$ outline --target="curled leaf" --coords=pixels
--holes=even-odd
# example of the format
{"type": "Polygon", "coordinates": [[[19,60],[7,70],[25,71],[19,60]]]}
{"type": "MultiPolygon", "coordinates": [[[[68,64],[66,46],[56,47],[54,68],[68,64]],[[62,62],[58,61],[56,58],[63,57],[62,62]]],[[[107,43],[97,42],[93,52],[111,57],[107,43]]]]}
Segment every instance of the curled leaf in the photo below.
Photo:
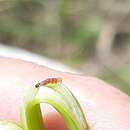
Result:
{"type": "Polygon", "coordinates": [[[64,119],[69,129],[70,130],[88,130],[88,126],[84,115],[82,110],[77,100],[74,96],[70,91],[70,90],[63,85],[62,82],[57,82],[59,83],[49,83],[45,86],[38,88],[34,88],[26,98],[24,104],[24,106],[22,110],[22,120],[24,128],[24,130],[36,130],[36,129],[40,130],[44,130],[43,125],[40,107],[40,103],[45,103],[49,104],[57,110],[61,115],[64,119]]]}

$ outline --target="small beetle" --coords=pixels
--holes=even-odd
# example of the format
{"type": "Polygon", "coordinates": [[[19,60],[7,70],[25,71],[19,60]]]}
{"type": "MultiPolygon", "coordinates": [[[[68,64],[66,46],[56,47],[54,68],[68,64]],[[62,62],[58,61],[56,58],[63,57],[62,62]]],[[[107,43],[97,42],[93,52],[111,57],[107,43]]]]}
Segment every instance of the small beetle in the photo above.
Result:
{"type": "Polygon", "coordinates": [[[36,84],[35,87],[37,88],[41,86],[45,86],[49,84],[56,84],[62,82],[62,79],[60,78],[48,78],[36,84]]]}

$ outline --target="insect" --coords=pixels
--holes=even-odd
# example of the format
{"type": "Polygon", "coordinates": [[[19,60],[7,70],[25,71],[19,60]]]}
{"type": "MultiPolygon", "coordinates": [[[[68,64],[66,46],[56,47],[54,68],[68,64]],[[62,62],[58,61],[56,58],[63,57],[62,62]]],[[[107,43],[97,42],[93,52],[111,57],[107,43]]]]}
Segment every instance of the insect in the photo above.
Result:
{"type": "Polygon", "coordinates": [[[36,84],[35,87],[37,88],[41,86],[45,86],[49,84],[57,84],[63,81],[62,80],[61,78],[48,78],[36,84]]]}

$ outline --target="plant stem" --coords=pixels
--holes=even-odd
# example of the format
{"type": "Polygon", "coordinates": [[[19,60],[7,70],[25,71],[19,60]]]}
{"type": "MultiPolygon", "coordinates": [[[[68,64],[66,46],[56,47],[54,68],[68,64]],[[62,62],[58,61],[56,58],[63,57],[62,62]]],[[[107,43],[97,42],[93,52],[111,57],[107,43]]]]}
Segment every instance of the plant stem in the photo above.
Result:
{"type": "Polygon", "coordinates": [[[36,104],[35,101],[35,97],[39,89],[40,88],[33,88],[27,96],[27,98],[26,96],[24,100],[24,104],[23,106],[21,115],[22,119],[22,125],[24,130],[45,130],[43,129],[42,116],[40,108],[40,104],[36,104]]]}
{"type": "Polygon", "coordinates": [[[80,106],[78,102],[71,92],[61,83],[57,84],[49,84],[49,85],[38,88],[34,88],[26,98],[24,104],[24,106],[22,110],[22,125],[24,128],[24,130],[44,130],[43,125],[42,116],[40,108],[40,103],[45,103],[49,104],[55,108],[61,115],[64,119],[69,129],[70,130],[88,130],[88,126],[87,125],[86,120],[80,106]]]}

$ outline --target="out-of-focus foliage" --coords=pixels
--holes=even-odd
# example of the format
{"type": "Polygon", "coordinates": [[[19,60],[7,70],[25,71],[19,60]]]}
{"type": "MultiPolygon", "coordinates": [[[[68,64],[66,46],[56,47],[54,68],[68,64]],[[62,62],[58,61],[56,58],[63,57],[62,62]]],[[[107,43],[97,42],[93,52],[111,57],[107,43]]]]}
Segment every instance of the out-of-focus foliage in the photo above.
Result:
{"type": "MultiPolygon", "coordinates": [[[[96,38],[97,38],[100,26],[100,17],[94,15],[90,16],[89,12],[86,10],[89,10],[88,6],[86,1],[82,0],[78,1],[68,0],[57,0],[53,1],[39,0],[11,0],[6,1],[10,6],[6,9],[0,12],[0,40],[5,43],[14,45],[26,48],[49,56],[63,58],[71,56],[74,57],[83,56],[86,54],[93,53],[91,51],[95,43],[96,38]],[[67,49],[64,51],[64,47],[67,49]]],[[[4,1],[3,2],[5,5],[4,1]]]]}
{"type": "Polygon", "coordinates": [[[120,87],[120,89],[121,89],[129,95],[130,95],[130,79],[129,81],[130,77],[130,67],[128,66],[127,68],[127,66],[124,68],[119,69],[121,70],[115,71],[107,71],[103,74],[102,74],[101,78],[107,81],[112,84],[113,84],[118,87],[120,87]]]}
{"type": "Polygon", "coordinates": [[[107,81],[115,84],[125,91],[125,92],[130,93],[130,86],[129,78],[130,74],[128,70],[127,72],[126,66],[130,67],[130,62],[129,58],[130,52],[130,16],[129,18],[130,10],[129,11],[130,4],[130,0],[111,0],[107,1],[101,0],[50,0],[0,0],[0,42],[27,49],[49,57],[52,57],[61,60],[67,64],[80,69],[85,73],[93,75],[100,76],[107,81]]]}

